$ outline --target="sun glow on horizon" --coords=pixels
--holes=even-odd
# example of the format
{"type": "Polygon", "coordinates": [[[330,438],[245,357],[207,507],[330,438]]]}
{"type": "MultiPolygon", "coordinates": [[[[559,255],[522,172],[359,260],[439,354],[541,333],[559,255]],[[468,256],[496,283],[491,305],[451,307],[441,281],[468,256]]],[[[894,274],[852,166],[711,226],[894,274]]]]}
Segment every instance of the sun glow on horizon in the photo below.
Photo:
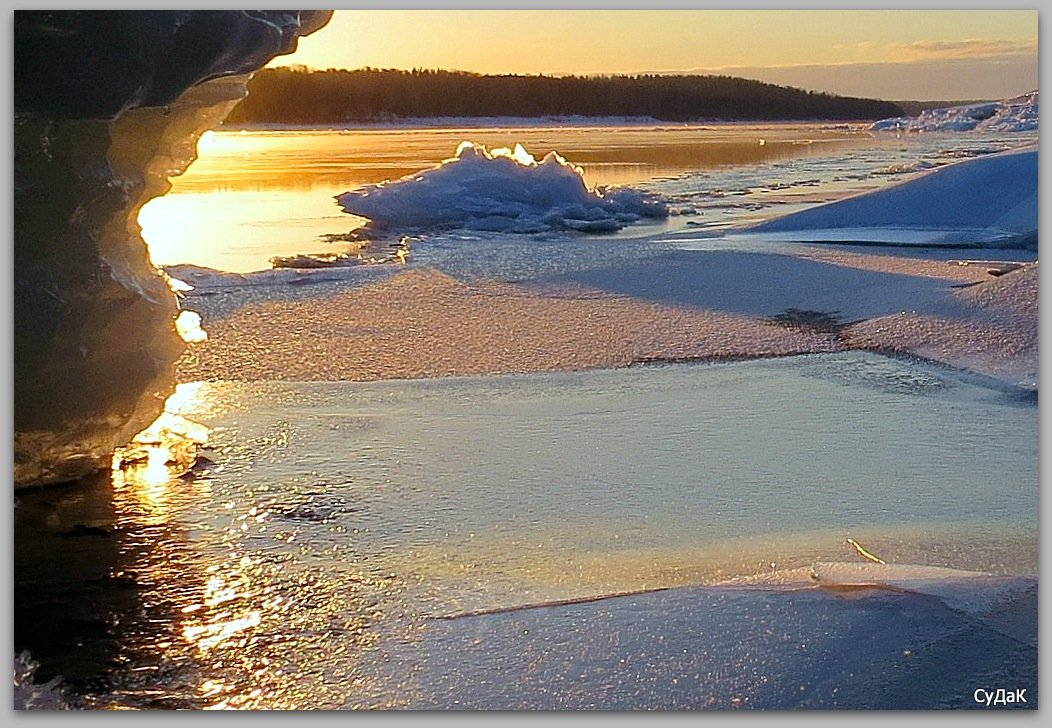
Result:
{"type": "Polygon", "coordinates": [[[899,9],[811,10],[746,10],[706,9],[684,10],[419,10],[337,10],[327,27],[300,40],[297,53],[276,58],[269,66],[303,65],[312,68],[431,68],[493,74],[544,74],[723,73],[842,94],[891,98],[931,98],[1003,98],[1037,88],[1038,54],[1038,15],[1036,10],[907,10],[899,9]],[[914,64],[907,74],[901,65],[914,64]]]}

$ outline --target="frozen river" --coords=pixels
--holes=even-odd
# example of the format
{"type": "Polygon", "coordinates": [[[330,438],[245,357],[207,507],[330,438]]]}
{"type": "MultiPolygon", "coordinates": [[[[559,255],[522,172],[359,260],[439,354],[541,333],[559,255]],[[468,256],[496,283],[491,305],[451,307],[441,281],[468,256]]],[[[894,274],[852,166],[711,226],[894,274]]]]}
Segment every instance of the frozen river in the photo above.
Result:
{"type": "MultiPolygon", "coordinates": [[[[57,676],[89,707],[218,708],[610,708],[969,707],[975,688],[1028,688],[1036,701],[1036,583],[1038,560],[1038,412],[1036,391],[932,363],[856,350],[757,360],[650,364],[611,369],[372,381],[183,381],[168,407],[211,430],[207,455],[190,475],[128,471],[19,495],[15,518],[15,644],[39,661],[42,681],[57,676]],[[817,589],[807,570],[819,562],[862,562],[849,537],[885,561],[983,573],[950,580],[955,599],[923,589],[817,589]]],[[[876,135],[853,125],[732,125],[706,127],[453,129],[216,133],[202,141],[201,159],[140,217],[155,263],[186,263],[238,273],[267,269],[270,256],[333,250],[320,236],[346,232],[360,222],[341,212],[332,197],[351,188],[415,172],[447,158],[462,140],[558,152],[584,169],[588,184],[631,184],[667,197],[673,215],[599,238],[436,233],[415,243],[410,265],[438,269],[460,281],[523,281],[574,272],[676,247],[674,233],[701,235],[900,179],[914,171],[1030,141],[1017,135],[876,135]]],[[[655,300],[703,301],[706,293],[658,270],[644,289],[655,300]]],[[[358,284],[352,276],[313,286],[260,287],[307,299],[358,284]]],[[[221,287],[200,298],[226,316],[221,287]]],[[[266,326],[293,332],[298,322],[274,318],[266,326]]],[[[253,287],[237,278],[235,304],[253,287]]]]}
{"type": "MultiPolygon", "coordinates": [[[[709,654],[705,664],[723,671],[724,682],[693,678],[689,694],[639,681],[614,691],[603,682],[566,685],[557,646],[606,659],[603,619],[578,635],[579,614],[567,624],[521,613],[541,634],[552,672],[485,689],[485,664],[516,659],[499,617],[444,621],[458,615],[791,572],[817,562],[857,559],[844,539],[853,538],[890,563],[916,563],[1033,579],[1037,573],[1037,398],[944,370],[867,354],[847,354],[709,365],[668,365],[593,372],[367,383],[220,383],[182,385],[176,409],[213,430],[211,460],[191,479],[107,482],[21,495],[16,522],[16,629],[38,658],[101,704],[165,707],[442,706],[449,695],[469,695],[478,707],[586,706],[588,696],[618,705],[723,707],[745,678],[709,654]],[[497,631],[486,652],[457,628],[497,631]],[[471,684],[448,680],[451,667],[474,674],[471,684]],[[467,648],[474,663],[454,657],[467,648]]],[[[862,603],[794,596],[805,582],[779,596],[766,592],[705,592],[694,598],[669,591],[666,604],[685,630],[691,599],[709,605],[695,618],[743,649],[773,628],[809,632],[836,643],[824,670],[830,686],[852,686],[854,661],[837,662],[883,629],[864,619],[853,643],[829,624],[858,619],[862,603]]],[[[655,644],[646,670],[663,685],[697,668],[664,661],[665,648],[655,644]]],[[[913,615],[911,644],[919,645],[946,626],[945,617],[913,615]]],[[[879,692],[854,696],[849,707],[887,707],[879,692]]],[[[761,642],[749,650],[750,661],[763,661],[790,647],[766,648],[761,642]]],[[[663,608],[650,597],[646,623],[661,633],[663,608]]],[[[615,625],[627,617],[623,599],[601,609],[615,625]]],[[[810,678],[767,665],[771,682],[810,678]]],[[[767,707],[791,707],[806,696],[789,691],[767,707]]],[[[958,656],[985,670],[981,651],[958,656]]],[[[940,699],[959,694],[943,685],[940,699]]]]}

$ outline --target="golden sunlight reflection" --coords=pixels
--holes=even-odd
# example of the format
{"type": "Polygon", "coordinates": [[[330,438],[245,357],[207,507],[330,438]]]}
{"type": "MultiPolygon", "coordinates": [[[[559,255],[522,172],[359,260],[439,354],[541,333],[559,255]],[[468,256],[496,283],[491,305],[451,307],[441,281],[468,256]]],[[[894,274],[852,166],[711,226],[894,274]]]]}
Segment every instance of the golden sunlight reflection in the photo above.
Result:
{"type": "Polygon", "coordinates": [[[187,407],[199,392],[200,386],[179,387],[166,403],[164,412],[148,427],[135,436],[130,443],[114,451],[111,464],[111,476],[117,508],[129,514],[134,513],[143,524],[159,524],[167,522],[170,517],[171,488],[183,485],[178,478],[195,464],[201,447],[207,444],[209,432],[208,428],[172,412],[179,407],[187,407]]]}
{"type": "Polygon", "coordinates": [[[228,555],[224,562],[206,567],[201,585],[192,602],[181,609],[181,637],[200,659],[214,656],[220,663],[226,663],[233,654],[242,667],[234,673],[211,674],[206,672],[197,690],[199,698],[211,701],[205,709],[268,707],[273,695],[259,686],[250,689],[246,683],[247,674],[263,677],[268,671],[269,659],[260,653],[254,632],[264,621],[286,623],[289,617],[284,597],[274,594],[273,575],[259,568],[258,560],[246,555],[238,556],[236,552],[228,555]]]}
{"type": "Polygon", "coordinates": [[[513,150],[505,147],[497,148],[490,151],[491,157],[498,157],[503,156],[511,159],[523,166],[535,166],[537,163],[533,155],[528,152],[521,143],[516,143],[513,150]]]}
{"type": "Polygon", "coordinates": [[[238,476],[213,479],[213,473],[238,473],[236,453],[231,455],[222,435],[231,394],[206,381],[179,385],[165,403],[165,414],[115,455],[110,490],[122,557],[113,575],[136,585],[134,610],[143,616],[126,652],[133,676],[122,697],[137,707],[171,707],[195,709],[293,709],[309,703],[337,707],[344,703],[351,683],[383,682],[382,676],[370,675],[362,662],[389,639],[414,639],[420,622],[415,614],[405,615],[404,584],[392,573],[382,572],[362,559],[354,544],[327,528],[326,493],[274,495],[266,487],[230,488],[238,476]],[[209,428],[189,418],[209,423],[220,462],[179,477],[189,455],[213,439],[209,428]],[[171,682],[159,690],[153,682],[160,669],[171,682]]]}
{"type": "Polygon", "coordinates": [[[245,615],[202,625],[191,625],[184,628],[183,633],[185,638],[204,653],[226,640],[240,633],[259,625],[262,621],[260,611],[254,610],[245,615]]]}
{"type": "Polygon", "coordinates": [[[201,317],[198,313],[188,310],[184,310],[177,316],[175,324],[178,335],[187,343],[196,343],[207,340],[207,334],[201,325],[201,317]]]}
{"type": "Polygon", "coordinates": [[[365,219],[342,212],[333,197],[362,186],[401,178],[441,164],[467,135],[495,156],[505,156],[526,167],[538,163],[528,149],[542,156],[553,151],[583,172],[587,186],[637,185],[642,182],[715,168],[821,154],[835,147],[856,145],[870,139],[861,125],[815,130],[814,126],[758,125],[746,128],[707,126],[644,128],[585,127],[564,129],[551,127],[392,129],[208,132],[199,140],[197,160],[181,175],[171,179],[171,191],[144,204],[137,218],[153,264],[160,266],[191,264],[238,273],[270,269],[272,259],[304,255],[355,256],[359,248],[346,236],[366,223],[365,219]],[[796,144],[803,135],[822,144],[796,144]]]}
{"type": "Polygon", "coordinates": [[[206,383],[202,381],[183,383],[177,385],[174,393],[170,395],[165,404],[165,411],[174,414],[180,415],[207,404],[207,392],[206,383]]]}

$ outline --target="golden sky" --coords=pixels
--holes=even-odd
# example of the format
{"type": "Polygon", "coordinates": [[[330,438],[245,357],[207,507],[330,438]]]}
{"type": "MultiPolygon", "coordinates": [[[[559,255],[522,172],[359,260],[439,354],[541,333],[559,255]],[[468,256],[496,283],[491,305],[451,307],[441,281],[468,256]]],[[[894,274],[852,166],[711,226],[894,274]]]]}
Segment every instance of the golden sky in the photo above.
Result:
{"type": "Polygon", "coordinates": [[[440,68],[489,73],[567,74],[666,72],[723,73],[842,94],[895,99],[959,99],[1002,98],[1038,88],[1038,12],[1034,10],[713,10],[338,10],[327,27],[303,39],[296,54],[279,57],[271,65],[301,64],[316,68],[440,68]]]}

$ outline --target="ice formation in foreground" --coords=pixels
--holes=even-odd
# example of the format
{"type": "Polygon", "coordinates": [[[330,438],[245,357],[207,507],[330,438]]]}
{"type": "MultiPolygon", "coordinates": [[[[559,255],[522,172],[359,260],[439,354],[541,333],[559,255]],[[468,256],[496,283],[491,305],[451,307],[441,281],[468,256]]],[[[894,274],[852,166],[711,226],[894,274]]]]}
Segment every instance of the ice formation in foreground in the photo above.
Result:
{"type": "Polygon", "coordinates": [[[504,148],[491,150],[470,142],[462,142],[455,156],[430,169],[392,181],[367,186],[338,195],[336,199],[344,211],[369,219],[369,228],[376,230],[460,229],[515,233],[535,233],[558,229],[592,233],[616,231],[643,218],[663,218],[668,214],[665,203],[654,195],[629,188],[587,188],[581,169],[552,151],[538,162],[519,144],[512,151],[504,148]]]}
{"type": "Polygon", "coordinates": [[[13,675],[13,706],[15,710],[62,710],[71,709],[69,699],[62,684],[61,678],[55,678],[45,683],[35,683],[34,675],[39,665],[27,651],[15,653],[13,675]]]}
{"type": "Polygon", "coordinates": [[[112,452],[156,419],[174,385],[171,366],[186,347],[174,328],[180,310],[176,297],[151,261],[136,218],[144,204],[170,190],[169,178],[181,174],[196,156],[196,140],[244,97],[250,73],[296,48],[297,38],[322,28],[333,11],[120,10],[26,10],[15,13],[13,50],[18,79],[14,93],[13,282],[13,340],[18,353],[13,359],[13,480],[16,488],[70,481],[109,466],[112,452]]]}
{"type": "Polygon", "coordinates": [[[875,131],[938,132],[983,131],[1014,132],[1038,130],[1038,90],[1016,97],[1000,101],[926,110],[916,117],[898,117],[877,121],[870,128],[875,131]]]}
{"type": "Polygon", "coordinates": [[[846,242],[903,245],[929,245],[1036,248],[1038,229],[1038,146],[1031,145],[941,166],[900,183],[746,227],[745,232],[801,242],[846,242]]]}

